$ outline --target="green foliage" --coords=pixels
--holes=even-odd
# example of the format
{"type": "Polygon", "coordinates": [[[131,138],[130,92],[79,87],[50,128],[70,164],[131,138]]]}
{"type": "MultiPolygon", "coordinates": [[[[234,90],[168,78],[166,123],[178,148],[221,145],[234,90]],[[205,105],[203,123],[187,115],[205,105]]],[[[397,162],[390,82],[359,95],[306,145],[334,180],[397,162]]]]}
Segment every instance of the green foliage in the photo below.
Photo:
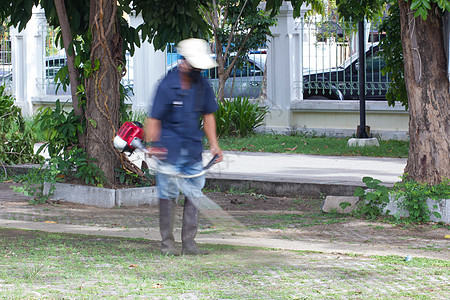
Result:
{"type": "Polygon", "coordinates": [[[123,169],[124,168],[117,168],[115,169],[116,173],[116,176],[120,184],[128,186],[152,186],[156,185],[156,180],[154,174],[151,174],[149,169],[146,169],[144,172],[147,181],[145,181],[136,174],[123,169]]]}
{"type": "MultiPolygon", "coordinates": [[[[387,4],[390,4],[395,1],[389,0],[337,0],[338,11],[340,16],[346,19],[351,18],[359,20],[365,17],[369,19],[379,16],[385,8],[387,4]]],[[[441,13],[445,11],[450,11],[450,2],[446,0],[413,0],[411,1],[407,1],[411,3],[410,9],[414,12],[414,17],[422,17],[423,20],[426,20],[429,13],[436,7],[440,10],[441,13]]]]}
{"type": "Polygon", "coordinates": [[[259,7],[260,0],[236,1],[232,2],[225,0],[219,0],[215,3],[209,2],[208,5],[199,7],[208,23],[214,38],[216,58],[218,64],[217,73],[219,77],[219,89],[218,98],[223,99],[224,93],[225,81],[232,75],[234,70],[238,67],[242,67],[248,60],[248,54],[250,49],[257,49],[266,43],[269,36],[271,36],[270,27],[275,25],[276,21],[275,17],[270,15],[259,7]]]}
{"type": "Polygon", "coordinates": [[[348,20],[352,19],[355,20],[362,20],[366,18],[370,20],[380,17],[382,13],[385,8],[386,3],[391,2],[388,0],[337,0],[336,3],[338,8],[338,12],[341,18],[348,20]]]}
{"type": "Polygon", "coordinates": [[[363,181],[369,189],[365,191],[363,188],[359,187],[355,189],[354,196],[356,197],[360,197],[361,201],[357,202],[357,209],[353,212],[357,215],[366,217],[370,219],[374,219],[381,215],[382,215],[384,209],[389,202],[389,191],[386,186],[380,185],[381,181],[370,177],[364,177],[363,181]]]}
{"type": "Polygon", "coordinates": [[[24,119],[21,114],[21,109],[14,105],[14,99],[12,96],[5,94],[5,86],[0,86],[0,136],[2,140],[0,144],[0,163],[11,164],[34,163],[40,161],[42,158],[34,154],[34,137],[31,130],[27,127],[24,119]]]}
{"type": "MultiPolygon", "coordinates": [[[[126,8],[126,2],[132,3],[132,8],[136,11],[136,15],[142,15],[144,22],[135,29],[141,32],[143,41],[147,39],[154,45],[155,49],[165,49],[167,43],[172,42],[176,43],[181,40],[190,37],[207,37],[208,26],[198,9],[199,5],[206,3],[208,1],[198,0],[197,1],[185,0],[170,1],[164,0],[136,0],[132,1],[120,1],[122,9],[126,8]]],[[[135,41],[140,39],[130,31],[126,42],[135,41]]]]}
{"type": "Polygon", "coordinates": [[[389,73],[390,83],[386,98],[390,106],[394,106],[396,101],[401,102],[405,109],[408,109],[408,101],[406,87],[405,83],[403,51],[401,40],[400,14],[398,2],[397,2],[389,8],[388,15],[383,21],[379,31],[386,32],[386,37],[381,40],[381,56],[385,62],[386,66],[382,69],[383,74],[389,73]]]}
{"type": "Polygon", "coordinates": [[[23,30],[26,26],[26,23],[31,19],[33,7],[38,5],[40,1],[38,0],[12,0],[8,1],[0,1],[0,19],[5,20],[9,18],[11,24],[18,27],[19,31],[23,30]]]}
{"type": "Polygon", "coordinates": [[[78,143],[78,132],[83,132],[86,130],[80,121],[80,117],[75,115],[73,109],[69,112],[64,110],[64,107],[60,103],[58,99],[55,104],[55,108],[53,109],[49,107],[43,107],[39,109],[36,118],[36,128],[43,133],[47,142],[38,150],[38,154],[47,146],[50,157],[54,157],[61,153],[64,150],[76,146],[78,143]]]}
{"type": "Polygon", "coordinates": [[[44,164],[42,164],[37,168],[33,168],[27,173],[23,175],[19,175],[15,177],[15,181],[20,182],[23,186],[12,186],[13,190],[15,191],[31,197],[30,204],[39,204],[46,203],[53,194],[54,192],[54,183],[59,180],[57,176],[60,172],[55,164],[49,164],[48,167],[44,164]],[[50,183],[50,187],[48,191],[44,194],[44,182],[50,183]]]}
{"type": "Polygon", "coordinates": [[[442,12],[446,11],[450,11],[450,2],[447,0],[412,0],[411,3],[410,9],[415,12],[414,13],[414,17],[418,17],[421,16],[423,20],[426,20],[429,12],[430,11],[432,10],[432,3],[435,3],[439,7],[442,12]]]}
{"type": "MultiPolygon", "coordinates": [[[[437,185],[431,185],[411,180],[404,176],[402,181],[395,184],[391,192],[395,195],[396,204],[399,210],[406,210],[409,214],[407,220],[413,223],[421,223],[430,221],[430,217],[432,214],[437,218],[442,218],[438,212],[431,213],[427,203],[427,199],[431,199],[438,201],[445,199],[450,199],[450,180],[446,179],[437,185]]],[[[364,177],[363,182],[369,187],[366,191],[360,187],[355,190],[354,197],[360,197],[361,201],[357,203],[358,208],[353,213],[373,219],[383,214],[384,209],[390,200],[389,196],[390,192],[388,188],[380,184],[382,181],[369,177],[364,177]]],[[[432,206],[436,209],[437,205],[432,206]]],[[[396,216],[398,220],[401,217],[396,216]]]]}
{"type": "MultiPolygon", "coordinates": [[[[318,12],[316,13],[323,14],[324,12],[324,1],[320,0],[292,0],[290,1],[294,9],[294,18],[300,17],[301,15],[301,9],[302,5],[309,5],[313,11],[318,12]]],[[[266,0],[266,9],[267,11],[271,11],[271,16],[275,16],[279,11],[281,5],[283,4],[284,0],[266,0]]]]}
{"type": "Polygon", "coordinates": [[[219,109],[215,112],[217,127],[217,134],[220,136],[224,135],[225,136],[233,135],[242,136],[246,136],[253,132],[257,127],[263,124],[265,116],[268,112],[268,108],[264,106],[262,107],[257,103],[251,103],[248,98],[241,98],[239,97],[232,100],[226,100],[219,102],[219,109]]]}
{"type": "Polygon", "coordinates": [[[32,168],[27,174],[16,176],[15,180],[23,184],[19,187],[11,187],[17,192],[34,198],[29,202],[32,204],[41,204],[48,201],[54,191],[54,183],[65,180],[71,182],[78,180],[85,184],[102,187],[105,181],[105,177],[99,168],[88,158],[86,153],[81,149],[75,148],[53,157],[49,159],[47,164],[42,164],[37,168],[32,168]],[[44,194],[44,183],[50,184],[50,189],[44,194]]]}
{"type": "Polygon", "coordinates": [[[78,144],[78,134],[85,131],[84,123],[81,122],[80,117],[75,115],[73,110],[68,111],[64,110],[64,106],[57,100],[55,104],[55,108],[45,107],[39,109],[35,119],[35,125],[36,129],[43,134],[46,142],[38,149],[38,154],[46,147],[51,158],[50,162],[57,165],[63,177],[68,181],[81,180],[86,184],[103,186],[106,178],[94,161],[87,156],[83,149],[77,148],[78,144]]]}
{"type": "Polygon", "coordinates": [[[83,182],[84,184],[97,186],[101,188],[106,180],[104,175],[97,165],[94,162],[94,160],[89,158],[85,152],[85,151],[79,148],[75,148],[66,151],[61,155],[54,156],[51,160],[51,164],[55,164],[58,168],[60,170],[60,174],[65,180],[70,182],[76,180],[83,182]]]}
{"type": "MultiPolygon", "coordinates": [[[[448,179],[443,180],[439,185],[432,185],[419,182],[409,179],[405,176],[401,182],[395,184],[395,188],[397,204],[399,208],[406,209],[409,213],[408,219],[413,222],[429,222],[431,213],[427,203],[428,198],[438,201],[445,199],[450,199],[450,180],[448,179]]],[[[437,218],[441,217],[440,213],[434,212],[433,213],[437,218]]],[[[437,208],[436,204],[433,208],[437,208]]]]}
{"type": "MultiPolygon", "coordinates": [[[[221,45],[229,48],[227,53],[237,53],[239,57],[241,52],[244,57],[249,49],[256,49],[266,42],[269,35],[271,35],[269,27],[275,25],[275,18],[270,16],[258,7],[260,0],[237,1],[232,3],[229,1],[222,0],[217,1],[219,13],[225,17],[220,19],[218,26],[211,20],[210,25],[213,32],[217,37],[221,45]]],[[[210,3],[206,9],[210,12],[216,12],[210,3]]]]}

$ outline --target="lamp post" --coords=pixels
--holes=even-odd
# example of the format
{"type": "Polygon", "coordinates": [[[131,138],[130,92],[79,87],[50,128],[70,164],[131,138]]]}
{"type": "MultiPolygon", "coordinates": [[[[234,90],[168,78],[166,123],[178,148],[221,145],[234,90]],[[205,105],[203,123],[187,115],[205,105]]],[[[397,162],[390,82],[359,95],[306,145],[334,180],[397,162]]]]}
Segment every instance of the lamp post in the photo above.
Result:
{"type": "Polygon", "coordinates": [[[359,48],[358,46],[359,54],[359,64],[358,68],[359,84],[359,89],[360,111],[360,124],[359,129],[357,133],[357,138],[368,138],[368,135],[366,131],[366,122],[365,99],[366,74],[365,65],[365,33],[364,18],[358,21],[358,36],[359,48]]]}

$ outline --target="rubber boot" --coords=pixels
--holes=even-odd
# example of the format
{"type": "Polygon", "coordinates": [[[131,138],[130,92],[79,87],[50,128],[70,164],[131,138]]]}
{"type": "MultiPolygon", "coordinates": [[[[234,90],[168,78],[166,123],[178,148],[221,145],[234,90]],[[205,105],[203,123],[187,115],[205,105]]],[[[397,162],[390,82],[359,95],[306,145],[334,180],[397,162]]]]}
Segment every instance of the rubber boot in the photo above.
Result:
{"type": "Polygon", "coordinates": [[[164,255],[180,255],[180,253],[176,250],[174,237],[173,234],[174,221],[175,207],[175,201],[172,199],[159,199],[159,223],[161,238],[161,253],[164,255]]]}
{"type": "Polygon", "coordinates": [[[182,255],[204,255],[210,253],[205,250],[200,250],[194,240],[196,236],[198,229],[198,208],[194,204],[190,198],[185,197],[182,226],[182,255]]]}

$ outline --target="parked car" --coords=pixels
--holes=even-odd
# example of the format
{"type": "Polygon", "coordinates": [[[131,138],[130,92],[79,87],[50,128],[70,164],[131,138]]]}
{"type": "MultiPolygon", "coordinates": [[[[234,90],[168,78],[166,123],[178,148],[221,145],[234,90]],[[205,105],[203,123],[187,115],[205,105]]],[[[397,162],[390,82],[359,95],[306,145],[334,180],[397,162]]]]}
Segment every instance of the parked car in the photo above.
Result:
{"type": "MultiPolygon", "coordinates": [[[[343,100],[359,99],[359,82],[358,75],[359,64],[358,62],[359,54],[355,53],[337,68],[326,69],[326,70],[311,71],[303,76],[304,91],[303,95],[304,99],[320,99],[343,100]]],[[[378,43],[366,48],[366,100],[378,100],[385,101],[387,92],[389,85],[389,80],[388,75],[383,75],[381,71],[384,68],[385,64],[380,55],[380,51],[378,43]]]]}
{"type": "MultiPolygon", "coordinates": [[[[55,77],[59,70],[67,64],[67,60],[65,54],[59,55],[49,56],[45,58],[45,79],[44,83],[46,87],[46,95],[70,95],[71,93],[70,86],[64,91],[61,85],[58,88],[58,83],[55,82],[55,77]]],[[[133,64],[128,63],[131,59],[130,55],[127,51],[126,55],[127,65],[127,76],[123,77],[121,81],[124,88],[128,95],[131,96],[133,92],[134,83],[133,76],[133,64]]]]}
{"type": "Polygon", "coordinates": [[[12,85],[12,74],[13,76],[12,70],[8,69],[4,70],[0,70],[0,86],[5,86],[5,91],[9,93],[11,93],[13,88],[12,85]]]}
{"type": "MultiPolygon", "coordinates": [[[[249,54],[248,58],[241,67],[235,69],[225,83],[225,98],[238,97],[243,97],[256,98],[260,96],[266,59],[266,54],[262,53],[249,54]]],[[[212,69],[203,71],[202,75],[208,78],[215,92],[218,88],[219,83],[218,74],[218,67],[212,69]]],[[[168,72],[176,69],[178,62],[173,62],[168,68],[168,72]]],[[[224,67],[228,67],[228,63],[227,65],[224,67]]]]}

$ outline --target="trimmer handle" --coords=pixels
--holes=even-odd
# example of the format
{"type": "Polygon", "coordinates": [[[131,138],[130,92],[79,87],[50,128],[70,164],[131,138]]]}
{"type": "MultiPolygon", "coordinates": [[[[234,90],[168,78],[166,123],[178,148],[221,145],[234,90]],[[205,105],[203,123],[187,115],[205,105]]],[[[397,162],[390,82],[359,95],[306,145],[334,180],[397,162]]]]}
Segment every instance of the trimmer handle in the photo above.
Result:
{"type": "Polygon", "coordinates": [[[213,166],[218,158],[219,158],[219,155],[215,155],[208,163],[204,168],[204,170],[207,170],[213,166]]]}

